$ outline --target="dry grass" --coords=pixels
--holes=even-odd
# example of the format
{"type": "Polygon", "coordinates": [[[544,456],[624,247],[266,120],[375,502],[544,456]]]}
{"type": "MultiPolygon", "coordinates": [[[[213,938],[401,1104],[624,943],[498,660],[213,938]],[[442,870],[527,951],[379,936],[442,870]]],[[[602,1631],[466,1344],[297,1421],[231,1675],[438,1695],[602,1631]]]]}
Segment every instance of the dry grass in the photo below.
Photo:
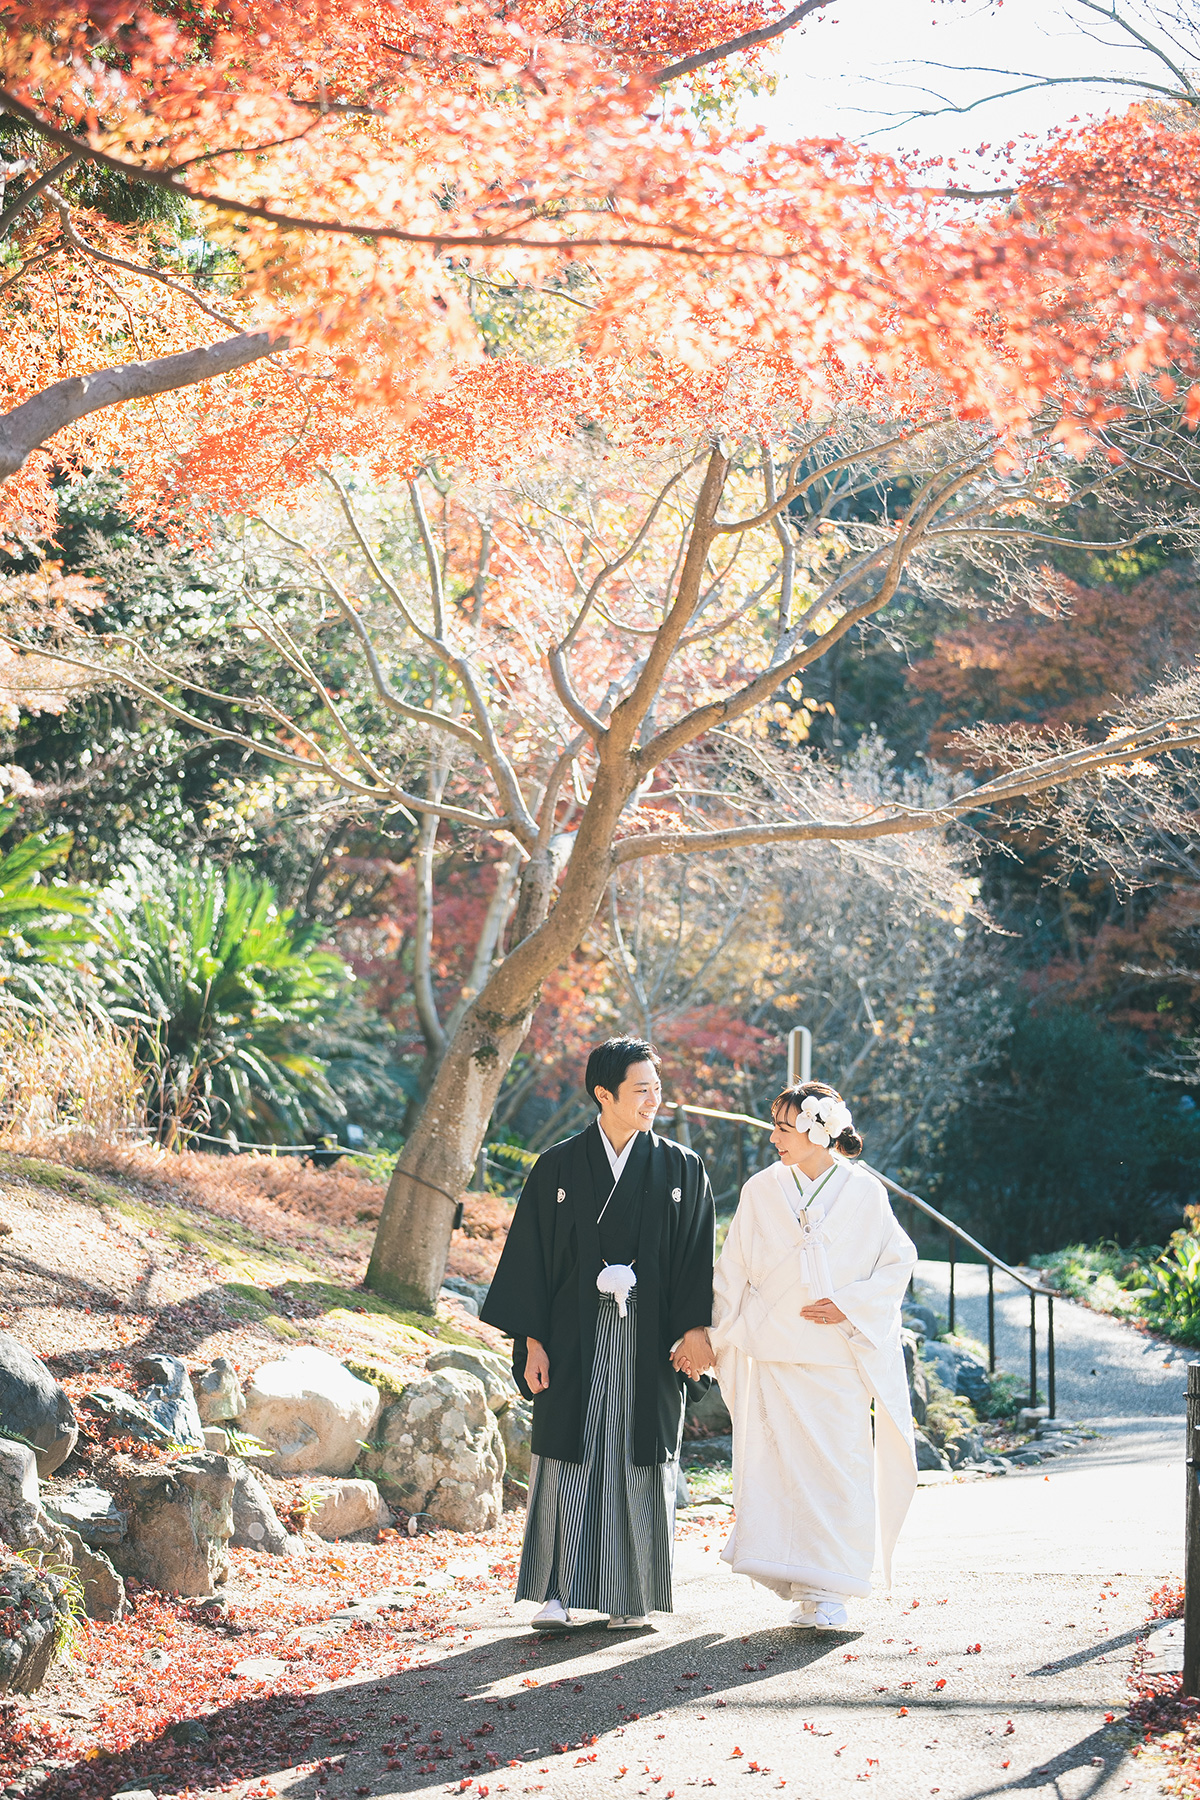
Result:
{"type": "Polygon", "coordinates": [[[294,1249],[335,1249],[340,1256],[365,1254],[386,1190],[347,1164],[320,1170],[296,1157],[276,1158],[255,1154],[224,1156],[189,1150],[171,1152],[157,1145],[72,1137],[64,1141],[46,1140],[29,1146],[34,1154],[97,1174],[116,1176],[165,1201],[240,1224],[265,1241],[294,1249]]]}
{"type": "Polygon", "coordinates": [[[77,1011],[34,1019],[3,1010],[0,1014],[0,1144],[25,1147],[35,1140],[80,1135],[113,1140],[140,1117],[142,1086],[129,1037],[110,1021],[77,1011]]]}
{"type": "MultiPolygon", "coordinates": [[[[65,1135],[48,1137],[26,1136],[20,1146],[26,1153],[100,1175],[113,1175],[160,1199],[239,1224],[263,1240],[282,1247],[349,1260],[358,1279],[365,1264],[387,1189],[346,1161],[324,1170],[299,1159],[250,1154],[223,1156],[188,1150],[173,1153],[153,1144],[107,1141],[100,1136],[65,1135]]],[[[506,1202],[496,1196],[469,1193],[464,1196],[464,1225],[453,1237],[447,1272],[474,1282],[491,1281],[512,1214],[506,1202]]]]}

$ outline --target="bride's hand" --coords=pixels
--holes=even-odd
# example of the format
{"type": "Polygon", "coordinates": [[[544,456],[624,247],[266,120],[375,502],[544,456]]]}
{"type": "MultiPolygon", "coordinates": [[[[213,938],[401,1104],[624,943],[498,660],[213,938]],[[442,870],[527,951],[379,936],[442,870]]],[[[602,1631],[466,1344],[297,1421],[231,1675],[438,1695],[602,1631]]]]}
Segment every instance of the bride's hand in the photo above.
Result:
{"type": "Polygon", "coordinates": [[[845,1321],[846,1315],[830,1298],[824,1297],[801,1308],[801,1316],[813,1322],[824,1324],[835,1324],[845,1321]]]}
{"type": "Polygon", "coordinates": [[[695,1327],[687,1331],[672,1355],[671,1360],[676,1369],[695,1380],[707,1369],[715,1366],[708,1334],[702,1327],[695,1327]]]}

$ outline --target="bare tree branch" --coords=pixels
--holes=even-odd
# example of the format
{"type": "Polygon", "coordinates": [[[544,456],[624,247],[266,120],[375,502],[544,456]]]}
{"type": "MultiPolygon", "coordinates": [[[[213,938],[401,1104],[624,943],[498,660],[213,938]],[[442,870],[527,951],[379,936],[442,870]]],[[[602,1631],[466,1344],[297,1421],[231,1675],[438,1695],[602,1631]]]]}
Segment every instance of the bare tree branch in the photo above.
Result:
{"type": "Polygon", "coordinates": [[[6,235],[11,225],[25,208],[67,174],[81,160],[79,152],[72,152],[49,167],[0,213],[0,238],[6,235]]]}
{"type": "Polygon", "coordinates": [[[708,50],[697,53],[654,71],[647,78],[656,85],[662,85],[686,76],[742,51],[772,40],[788,32],[811,14],[824,9],[833,0],[802,0],[799,4],[772,24],[760,27],[708,50]]]}
{"type": "Polygon", "coordinates": [[[95,411],[133,399],[146,398],[211,380],[288,349],[287,338],[268,331],[242,333],[222,342],[142,362],[129,363],[57,382],[0,417],[0,481],[17,473],[33,451],[63,429],[95,411]]]}

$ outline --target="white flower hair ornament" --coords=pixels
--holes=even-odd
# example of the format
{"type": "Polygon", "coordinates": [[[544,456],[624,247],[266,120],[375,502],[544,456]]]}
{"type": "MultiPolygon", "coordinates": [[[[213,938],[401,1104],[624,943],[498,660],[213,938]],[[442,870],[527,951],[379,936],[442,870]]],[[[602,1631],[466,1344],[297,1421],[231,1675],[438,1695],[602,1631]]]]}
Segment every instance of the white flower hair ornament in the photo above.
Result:
{"type": "Polygon", "coordinates": [[[852,1116],[850,1110],[840,1098],[828,1095],[807,1095],[801,1104],[800,1111],[794,1123],[798,1132],[807,1134],[811,1143],[826,1149],[846,1131],[852,1128],[852,1116]]]}

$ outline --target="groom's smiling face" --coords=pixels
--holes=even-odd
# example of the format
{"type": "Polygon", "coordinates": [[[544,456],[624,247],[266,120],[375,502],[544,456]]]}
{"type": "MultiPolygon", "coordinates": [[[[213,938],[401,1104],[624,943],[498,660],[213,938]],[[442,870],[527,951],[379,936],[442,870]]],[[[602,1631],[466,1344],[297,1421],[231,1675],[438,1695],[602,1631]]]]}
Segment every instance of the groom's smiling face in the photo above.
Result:
{"type": "Polygon", "coordinates": [[[611,1127],[610,1138],[618,1133],[626,1140],[634,1132],[651,1130],[661,1106],[662,1090],[657,1069],[649,1060],[629,1065],[615,1095],[598,1086],[596,1092],[601,1105],[601,1116],[604,1126],[611,1127]]]}

